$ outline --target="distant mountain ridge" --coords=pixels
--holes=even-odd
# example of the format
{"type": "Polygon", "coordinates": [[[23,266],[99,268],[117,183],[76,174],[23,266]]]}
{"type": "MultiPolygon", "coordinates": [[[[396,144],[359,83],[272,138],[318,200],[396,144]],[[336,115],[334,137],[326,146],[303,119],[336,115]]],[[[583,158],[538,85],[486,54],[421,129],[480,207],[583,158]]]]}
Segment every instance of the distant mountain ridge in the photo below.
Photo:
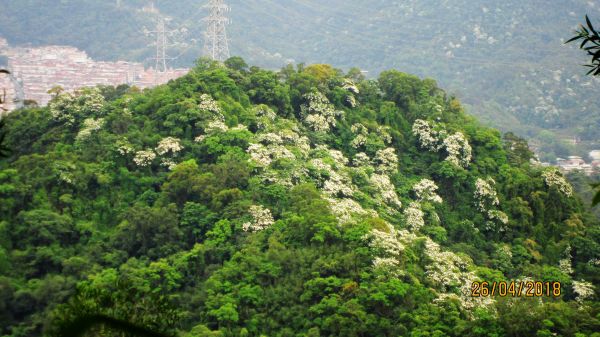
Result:
{"type": "MultiPolygon", "coordinates": [[[[592,18],[600,18],[600,5],[593,1],[578,0],[558,1],[478,1],[472,0],[378,1],[335,0],[324,3],[315,0],[226,1],[232,7],[229,31],[232,53],[264,67],[279,68],[290,61],[312,63],[330,63],[342,69],[357,66],[375,76],[384,69],[395,68],[424,77],[437,78],[442,86],[459,96],[471,112],[487,123],[506,131],[513,130],[537,143],[545,161],[574,154],[584,155],[591,150],[599,147],[600,101],[594,93],[600,90],[599,81],[584,76],[585,70],[579,65],[586,61],[575,46],[565,46],[561,43],[567,39],[586,13],[592,18]],[[576,146],[562,140],[575,138],[581,142],[576,146]]],[[[142,61],[153,55],[142,27],[151,27],[151,13],[141,10],[149,1],[129,0],[104,2],[90,1],[5,1],[0,2],[3,9],[0,13],[0,34],[13,43],[47,44],[52,43],[71,44],[88,51],[92,57],[100,59],[124,59],[142,61]],[[70,13],[66,21],[63,13],[70,13]]],[[[180,1],[155,1],[156,7],[166,15],[173,16],[173,25],[184,25],[188,30],[188,39],[196,39],[196,44],[173,53],[183,53],[177,62],[188,67],[201,53],[204,10],[200,1],[184,0],[180,1]]]]}

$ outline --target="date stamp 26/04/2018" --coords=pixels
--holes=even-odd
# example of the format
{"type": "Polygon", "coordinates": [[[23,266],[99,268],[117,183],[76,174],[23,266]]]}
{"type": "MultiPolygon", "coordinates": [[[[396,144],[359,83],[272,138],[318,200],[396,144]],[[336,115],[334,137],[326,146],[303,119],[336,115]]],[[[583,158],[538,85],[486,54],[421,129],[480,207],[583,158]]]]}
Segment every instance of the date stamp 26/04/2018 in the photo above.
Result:
{"type": "Polygon", "coordinates": [[[497,296],[502,297],[560,297],[562,291],[560,282],[525,281],[513,281],[487,282],[473,282],[471,288],[471,297],[493,297],[497,296]]]}

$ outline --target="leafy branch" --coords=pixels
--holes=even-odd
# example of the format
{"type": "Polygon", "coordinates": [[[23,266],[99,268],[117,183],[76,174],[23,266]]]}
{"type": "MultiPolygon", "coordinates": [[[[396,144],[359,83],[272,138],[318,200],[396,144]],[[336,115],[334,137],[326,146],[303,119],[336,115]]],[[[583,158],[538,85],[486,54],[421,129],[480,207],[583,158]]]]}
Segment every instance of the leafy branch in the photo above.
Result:
{"type": "Polygon", "coordinates": [[[582,24],[579,29],[575,31],[576,35],[564,43],[569,43],[581,40],[580,48],[586,51],[588,55],[592,57],[591,63],[584,66],[591,68],[587,74],[590,75],[591,74],[595,76],[600,74],[600,36],[593,26],[587,14],[585,18],[586,20],[587,28],[582,24]]]}

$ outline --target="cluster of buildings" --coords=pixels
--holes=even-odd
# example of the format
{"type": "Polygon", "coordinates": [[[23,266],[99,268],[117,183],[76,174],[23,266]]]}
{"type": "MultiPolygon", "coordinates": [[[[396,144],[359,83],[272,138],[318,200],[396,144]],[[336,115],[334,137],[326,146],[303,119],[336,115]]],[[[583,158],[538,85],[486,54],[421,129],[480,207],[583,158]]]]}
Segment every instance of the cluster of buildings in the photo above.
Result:
{"type": "Polygon", "coordinates": [[[114,62],[100,62],[92,60],[85,52],[73,47],[63,46],[23,47],[11,48],[4,39],[0,38],[0,54],[8,58],[7,67],[11,72],[11,76],[4,76],[0,73],[0,96],[3,96],[3,90],[6,90],[6,103],[4,107],[10,110],[17,107],[17,102],[30,101],[42,106],[47,104],[52,97],[47,91],[58,85],[67,91],[72,91],[82,87],[91,87],[99,85],[109,85],[114,86],[125,84],[142,88],[146,88],[165,83],[171,80],[186,74],[190,69],[168,69],[162,72],[155,71],[151,68],[147,70],[141,63],[120,61],[114,62]]]}
{"type": "Polygon", "coordinates": [[[566,159],[561,158],[557,158],[557,165],[561,171],[566,173],[574,171],[581,171],[588,175],[591,175],[597,172],[600,172],[600,150],[594,150],[589,153],[589,158],[590,156],[592,162],[588,163],[581,157],[577,156],[570,156],[566,159]]]}

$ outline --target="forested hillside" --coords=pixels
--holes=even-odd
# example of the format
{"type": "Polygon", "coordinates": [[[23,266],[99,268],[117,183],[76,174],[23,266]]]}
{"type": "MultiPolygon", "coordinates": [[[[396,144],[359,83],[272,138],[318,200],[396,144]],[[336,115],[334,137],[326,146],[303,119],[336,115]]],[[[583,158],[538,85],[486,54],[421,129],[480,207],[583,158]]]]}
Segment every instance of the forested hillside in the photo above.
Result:
{"type": "MultiPolygon", "coordinates": [[[[539,149],[543,160],[554,161],[555,157],[577,154],[585,156],[588,150],[599,147],[600,115],[599,85],[598,80],[584,77],[583,56],[574,50],[577,46],[564,46],[562,42],[569,38],[586,13],[594,20],[600,19],[600,3],[586,0],[548,1],[413,0],[407,1],[379,0],[375,1],[339,0],[325,2],[312,0],[250,1],[226,1],[232,7],[229,34],[233,54],[242,56],[254,64],[277,69],[291,61],[312,63],[327,62],[347,70],[354,66],[369,71],[370,76],[375,77],[383,70],[393,68],[439,80],[442,86],[460,97],[469,111],[487,124],[528,137],[539,149]],[[567,142],[577,137],[583,142],[574,147],[567,142]]],[[[155,15],[140,10],[151,1],[139,0],[101,1],[41,1],[37,0],[19,1],[0,0],[0,34],[15,44],[68,44],[82,48],[98,59],[125,58],[131,60],[147,61],[153,54],[149,38],[144,35],[144,27],[152,30],[155,15]]],[[[171,56],[181,56],[174,64],[189,66],[201,53],[204,26],[201,18],[207,14],[202,1],[190,0],[176,1],[156,0],[155,4],[163,14],[173,16],[172,28],[186,28],[187,47],[173,48],[171,56]]]]}
{"type": "Polygon", "coordinates": [[[223,65],[201,59],[187,76],[151,90],[103,88],[58,94],[47,108],[18,110],[7,117],[6,145],[13,153],[0,164],[0,336],[58,336],[61,329],[82,314],[103,314],[171,334],[186,336],[597,336],[600,330],[598,293],[600,277],[600,227],[597,219],[585,212],[571,186],[555,169],[529,166],[530,153],[524,140],[484,127],[464,112],[460,102],[440,89],[435,82],[394,70],[382,72],[377,80],[366,80],[358,71],[343,72],[326,65],[285,68],[278,73],[248,66],[237,57],[223,65]],[[471,296],[473,282],[516,281],[517,288],[505,289],[505,297],[471,296]],[[552,282],[536,299],[516,290],[521,281],[552,282]]]}

